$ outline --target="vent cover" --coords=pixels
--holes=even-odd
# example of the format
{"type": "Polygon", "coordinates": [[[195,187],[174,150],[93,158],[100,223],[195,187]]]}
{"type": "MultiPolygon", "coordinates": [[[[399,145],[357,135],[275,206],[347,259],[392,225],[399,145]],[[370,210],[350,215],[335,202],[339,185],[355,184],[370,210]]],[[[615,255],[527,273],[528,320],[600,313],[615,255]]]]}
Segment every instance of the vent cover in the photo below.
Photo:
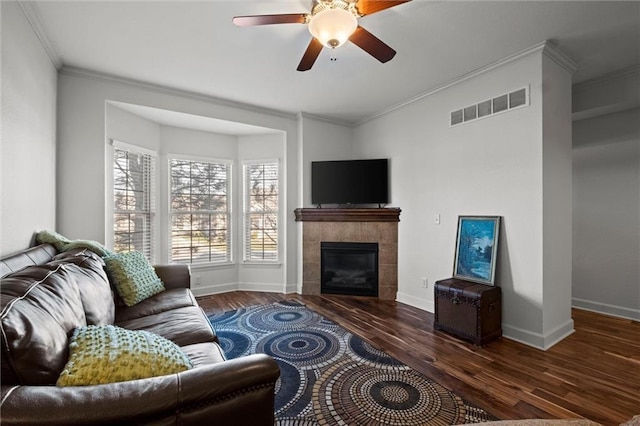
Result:
{"type": "Polygon", "coordinates": [[[450,115],[450,126],[455,126],[486,117],[529,105],[529,88],[526,87],[521,89],[480,102],[451,112],[450,115]]]}

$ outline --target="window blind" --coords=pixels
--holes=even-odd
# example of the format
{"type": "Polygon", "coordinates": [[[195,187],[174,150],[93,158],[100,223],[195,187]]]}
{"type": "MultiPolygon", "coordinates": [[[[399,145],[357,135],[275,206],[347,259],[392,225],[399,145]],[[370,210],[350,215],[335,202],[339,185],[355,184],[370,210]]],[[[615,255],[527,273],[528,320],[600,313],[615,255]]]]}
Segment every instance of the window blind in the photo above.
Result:
{"type": "Polygon", "coordinates": [[[279,228],[278,224],[279,208],[279,164],[276,162],[252,163],[243,164],[244,174],[244,189],[243,193],[244,203],[244,261],[279,261],[278,246],[279,228]]]}
{"type": "Polygon", "coordinates": [[[170,236],[170,259],[175,262],[196,264],[228,262],[232,261],[230,221],[231,164],[226,162],[211,162],[180,159],[170,159],[170,197],[171,213],[170,236]]]}
{"type": "Polygon", "coordinates": [[[126,149],[114,148],[113,179],[113,206],[114,252],[141,251],[149,261],[154,262],[155,204],[155,157],[148,154],[126,149]]]}

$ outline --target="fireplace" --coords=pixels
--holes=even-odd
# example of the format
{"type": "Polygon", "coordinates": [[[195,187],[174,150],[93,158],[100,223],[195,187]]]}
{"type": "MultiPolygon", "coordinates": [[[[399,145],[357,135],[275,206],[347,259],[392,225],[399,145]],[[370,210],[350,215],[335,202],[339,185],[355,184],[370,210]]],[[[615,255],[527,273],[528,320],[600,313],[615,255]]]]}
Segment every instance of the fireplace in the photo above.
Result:
{"type": "Polygon", "coordinates": [[[383,300],[396,300],[398,277],[398,225],[400,212],[400,208],[302,208],[295,210],[296,221],[302,222],[302,282],[301,293],[307,295],[318,295],[322,293],[321,248],[322,242],[363,243],[374,243],[378,245],[377,264],[377,293],[377,297],[383,300]]]}
{"type": "Polygon", "coordinates": [[[378,296],[378,243],[337,242],[321,242],[321,293],[369,296],[378,296]]]}

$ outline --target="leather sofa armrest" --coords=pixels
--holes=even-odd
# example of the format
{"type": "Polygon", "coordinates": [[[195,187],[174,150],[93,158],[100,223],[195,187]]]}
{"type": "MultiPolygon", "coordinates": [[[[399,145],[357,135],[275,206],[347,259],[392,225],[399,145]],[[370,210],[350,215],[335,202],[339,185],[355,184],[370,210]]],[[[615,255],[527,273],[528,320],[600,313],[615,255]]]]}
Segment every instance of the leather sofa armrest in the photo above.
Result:
{"type": "Polygon", "coordinates": [[[169,264],[167,265],[155,265],[154,268],[156,273],[164,284],[166,289],[185,288],[190,288],[191,276],[189,264],[169,264]]]}
{"type": "Polygon", "coordinates": [[[2,386],[2,401],[0,407],[3,425],[27,424],[32,425],[138,424],[209,424],[214,418],[216,423],[231,425],[274,425],[274,395],[275,385],[280,373],[277,363],[268,355],[257,354],[196,368],[177,374],[104,385],[69,387],[43,386],[2,386]]]}

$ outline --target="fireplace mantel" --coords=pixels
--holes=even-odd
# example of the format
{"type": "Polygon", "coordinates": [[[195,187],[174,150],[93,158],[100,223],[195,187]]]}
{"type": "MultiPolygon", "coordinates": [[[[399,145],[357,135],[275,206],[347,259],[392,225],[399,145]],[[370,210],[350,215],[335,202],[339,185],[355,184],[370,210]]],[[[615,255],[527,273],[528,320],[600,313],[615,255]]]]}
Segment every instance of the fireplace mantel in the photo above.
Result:
{"type": "Polygon", "coordinates": [[[396,300],[398,278],[398,254],[397,249],[399,216],[401,211],[399,208],[300,208],[295,210],[296,221],[302,222],[303,258],[303,273],[302,294],[316,295],[321,293],[321,242],[377,243],[379,248],[378,265],[378,298],[385,300],[396,300]]]}
{"type": "Polygon", "coordinates": [[[396,208],[297,208],[295,212],[296,221],[334,222],[400,222],[399,216],[402,209],[396,208]]]}

